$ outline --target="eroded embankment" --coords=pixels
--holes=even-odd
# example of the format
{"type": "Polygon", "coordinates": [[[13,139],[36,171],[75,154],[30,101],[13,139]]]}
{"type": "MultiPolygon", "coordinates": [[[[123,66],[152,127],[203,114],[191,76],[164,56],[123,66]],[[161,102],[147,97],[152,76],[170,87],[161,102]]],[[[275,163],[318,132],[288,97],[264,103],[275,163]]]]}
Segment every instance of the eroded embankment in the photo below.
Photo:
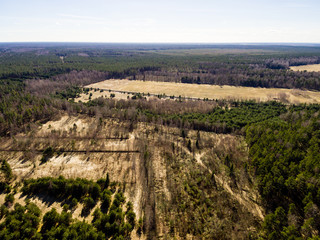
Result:
{"type": "MultiPolygon", "coordinates": [[[[130,123],[106,119],[102,121],[98,119],[62,116],[59,120],[47,122],[30,135],[21,135],[5,140],[2,146],[5,151],[0,152],[1,158],[6,159],[10,164],[17,181],[29,178],[36,178],[48,176],[57,177],[61,175],[67,178],[75,178],[79,177],[96,180],[103,177],[108,173],[111,181],[118,182],[123,190],[127,199],[133,203],[134,212],[144,225],[144,231],[143,235],[132,234],[132,238],[149,239],[157,238],[168,239],[175,237],[179,239],[218,238],[228,237],[235,239],[244,237],[250,231],[254,231],[263,217],[263,211],[259,204],[259,198],[250,179],[250,173],[244,171],[244,163],[248,160],[247,149],[242,138],[229,135],[221,135],[197,131],[186,131],[182,134],[180,129],[145,123],[136,124],[132,130],[130,123]],[[44,151],[50,146],[55,152],[43,163],[44,151]]],[[[53,207],[59,208],[59,203],[49,204],[42,199],[36,197],[30,200],[40,204],[43,212],[53,207]]],[[[79,209],[72,216],[81,219],[79,209]]],[[[24,200],[17,195],[18,202],[24,200]]],[[[4,194],[0,199],[4,202],[4,194]]],[[[89,221],[92,215],[85,220],[89,221]]]]}

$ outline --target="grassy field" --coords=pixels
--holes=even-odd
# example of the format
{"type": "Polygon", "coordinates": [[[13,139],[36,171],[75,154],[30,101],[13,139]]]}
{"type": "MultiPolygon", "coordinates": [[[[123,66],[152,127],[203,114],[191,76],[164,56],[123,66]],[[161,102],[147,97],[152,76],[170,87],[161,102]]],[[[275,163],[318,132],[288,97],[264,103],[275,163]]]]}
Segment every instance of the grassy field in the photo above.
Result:
{"type": "Polygon", "coordinates": [[[290,67],[291,70],[296,71],[320,71],[320,64],[310,64],[310,65],[294,66],[290,67]]]}
{"type": "MultiPolygon", "coordinates": [[[[259,101],[278,100],[291,103],[320,103],[320,92],[305,91],[294,89],[282,89],[278,88],[274,89],[242,87],[210,85],[200,84],[202,85],[192,84],[162,82],[140,81],[131,81],[124,79],[122,80],[108,80],[86,86],[89,88],[97,88],[107,90],[111,90],[111,93],[115,91],[116,98],[125,98],[132,96],[125,93],[120,93],[116,91],[157,94],[165,94],[168,96],[194,98],[223,99],[248,100],[252,99],[259,101]]],[[[110,92],[91,91],[92,93],[92,99],[99,97],[106,97],[110,96],[110,92]]],[[[77,100],[80,100],[84,102],[89,100],[89,95],[82,94],[77,100]]]]}
{"type": "Polygon", "coordinates": [[[244,54],[248,55],[265,54],[269,54],[276,53],[276,51],[263,49],[235,49],[229,48],[213,48],[215,49],[209,48],[205,48],[201,49],[178,49],[158,50],[149,50],[144,52],[151,52],[159,54],[167,55],[180,56],[204,55],[213,55],[213,56],[229,54],[234,55],[244,54]]]}

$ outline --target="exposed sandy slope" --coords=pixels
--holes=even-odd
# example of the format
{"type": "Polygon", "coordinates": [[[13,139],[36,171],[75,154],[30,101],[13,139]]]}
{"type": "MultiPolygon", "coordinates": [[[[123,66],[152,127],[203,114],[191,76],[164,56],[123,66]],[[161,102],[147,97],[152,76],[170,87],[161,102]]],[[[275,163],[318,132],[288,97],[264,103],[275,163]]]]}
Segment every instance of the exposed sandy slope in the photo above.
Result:
{"type": "MultiPolygon", "coordinates": [[[[78,177],[96,180],[105,176],[108,172],[112,181],[128,182],[132,181],[132,165],[139,156],[139,153],[89,153],[63,153],[59,155],[55,155],[49,161],[44,164],[40,164],[42,153],[30,152],[1,152],[0,156],[5,157],[9,162],[14,173],[19,179],[24,178],[35,178],[48,176],[52,176],[56,177],[62,175],[68,178],[74,178],[78,177]],[[27,157],[32,154],[31,160],[27,157]]],[[[89,133],[95,130],[95,119],[91,120],[74,117],[63,116],[60,120],[47,122],[29,139],[21,138],[17,138],[16,143],[9,139],[4,146],[8,149],[22,148],[21,145],[31,149],[33,145],[46,147],[51,146],[69,148],[73,145],[75,149],[87,150],[102,149],[115,151],[120,150],[130,150],[135,144],[135,134],[131,134],[129,139],[118,140],[102,139],[78,139],[79,135],[90,137],[89,133]],[[56,139],[51,132],[59,132],[61,137],[66,134],[67,139],[56,139]],[[75,134],[68,132],[72,128],[75,123],[79,132],[75,134]],[[38,139],[39,136],[48,136],[48,139],[38,139]],[[75,139],[71,139],[74,135],[75,139]]],[[[109,126],[99,132],[102,136],[110,135],[114,136],[115,131],[120,131],[121,127],[115,128],[113,123],[109,122],[109,126]]]]}
{"type": "MultiPolygon", "coordinates": [[[[264,219],[264,216],[262,207],[256,203],[256,199],[252,199],[254,198],[252,192],[251,194],[247,191],[243,190],[237,191],[232,189],[229,185],[227,180],[222,176],[220,176],[216,174],[214,174],[216,182],[235,198],[236,198],[238,202],[254,215],[258,217],[262,220],[264,219]]],[[[202,161],[201,158],[204,154],[204,151],[203,153],[199,153],[195,155],[195,159],[198,164],[202,167],[207,169],[211,174],[213,172],[209,169],[207,167],[202,161]]]]}
{"type": "Polygon", "coordinates": [[[293,66],[290,67],[291,70],[296,71],[308,71],[312,72],[312,71],[316,72],[320,71],[320,64],[311,64],[309,65],[293,66]]]}
{"type": "MultiPolygon", "coordinates": [[[[39,164],[43,154],[31,151],[25,152],[0,152],[0,158],[7,159],[17,179],[51,176],[55,177],[62,175],[67,178],[74,178],[78,177],[96,180],[109,174],[111,181],[121,182],[127,200],[131,201],[138,219],[143,217],[154,220],[147,224],[147,228],[155,227],[157,236],[168,236],[169,229],[168,217],[163,214],[165,204],[171,202],[173,196],[167,181],[178,176],[168,175],[168,164],[163,154],[164,150],[171,149],[172,143],[176,144],[177,152],[184,152],[189,162],[193,155],[187,149],[185,145],[186,140],[181,137],[181,129],[159,126],[155,133],[155,124],[139,123],[131,133],[125,127],[126,123],[105,119],[103,125],[99,127],[99,121],[94,118],[85,118],[64,116],[57,120],[48,122],[42,126],[30,136],[21,136],[13,140],[9,139],[3,145],[8,149],[24,146],[31,148],[51,146],[78,149],[138,149],[141,153],[94,153],[90,152],[84,153],[63,153],[59,155],[55,154],[47,163],[39,164]],[[106,139],[107,136],[127,135],[126,139],[121,140],[115,139],[106,139]]],[[[203,141],[201,153],[197,151],[194,156],[198,167],[211,170],[211,166],[204,159],[214,152],[229,152],[229,148],[237,149],[238,140],[235,136],[201,132],[203,141]]],[[[263,213],[251,194],[239,189],[233,189],[222,171],[215,173],[216,182],[227,192],[250,212],[261,219],[263,218],[263,213]]],[[[30,200],[36,203],[44,213],[54,207],[61,211],[62,207],[60,203],[50,203],[50,199],[42,199],[34,197],[30,200]]],[[[197,135],[197,131],[189,131],[188,136],[195,141],[197,135]]],[[[81,220],[81,206],[72,215],[81,220]]],[[[23,203],[24,199],[19,194],[15,197],[18,202],[23,203]]],[[[0,204],[4,202],[4,195],[0,195],[0,204]]],[[[140,239],[151,239],[152,237],[143,235],[140,239]]],[[[137,235],[133,233],[132,238],[138,239],[137,235]]],[[[90,215],[85,221],[91,220],[90,215]]]]}
{"type": "MultiPolygon", "coordinates": [[[[118,91],[157,94],[165,94],[168,96],[173,96],[177,97],[180,95],[183,97],[217,99],[239,99],[243,100],[254,99],[259,101],[278,100],[293,103],[320,103],[320,92],[306,91],[294,89],[266,88],[237,87],[224,85],[224,86],[200,84],[189,84],[165,82],[139,81],[132,81],[124,79],[121,80],[107,80],[86,86],[89,88],[95,88],[118,91]]],[[[109,91],[100,93],[100,91],[92,92],[93,94],[92,99],[103,96],[109,97],[110,95],[109,91]]],[[[88,101],[89,95],[82,94],[78,100],[84,101],[88,101]]],[[[125,94],[116,92],[116,98],[127,98],[128,94],[125,94]]]]}
{"type": "MultiPolygon", "coordinates": [[[[0,152],[0,158],[7,159],[12,169],[13,173],[16,177],[16,181],[26,178],[35,178],[51,176],[56,177],[61,175],[67,178],[85,178],[94,180],[104,178],[108,172],[111,180],[125,184],[125,196],[127,200],[133,202],[137,220],[143,215],[143,203],[145,200],[144,188],[146,180],[141,178],[141,173],[142,169],[139,153],[90,153],[63,153],[59,155],[56,154],[47,162],[41,165],[40,160],[43,154],[33,151],[25,152],[0,152]]],[[[93,118],[86,118],[62,116],[59,120],[54,121],[50,121],[43,125],[30,137],[21,135],[14,140],[8,139],[3,146],[7,149],[24,148],[31,149],[35,149],[40,146],[44,148],[48,146],[52,146],[58,148],[70,148],[71,146],[75,149],[101,149],[117,151],[118,150],[128,150],[137,145],[135,142],[138,133],[132,132],[127,139],[120,140],[116,139],[104,139],[104,137],[113,137],[124,131],[121,123],[106,120],[103,127],[96,134],[92,134],[97,130],[97,121],[93,118]],[[71,131],[75,124],[77,126],[76,131],[71,131]]],[[[62,209],[61,203],[52,201],[46,197],[44,199],[33,197],[30,200],[38,205],[43,214],[54,207],[60,212],[62,209]]],[[[73,217],[82,220],[81,213],[82,207],[80,203],[79,206],[73,213],[73,217]]],[[[23,204],[25,197],[21,197],[19,193],[15,195],[16,202],[23,204]]],[[[0,204],[4,203],[5,193],[0,196],[0,204]]],[[[90,214],[85,220],[90,222],[92,218],[90,214]]],[[[134,233],[131,239],[137,239],[134,233]]],[[[144,235],[139,239],[145,239],[144,235]]]]}

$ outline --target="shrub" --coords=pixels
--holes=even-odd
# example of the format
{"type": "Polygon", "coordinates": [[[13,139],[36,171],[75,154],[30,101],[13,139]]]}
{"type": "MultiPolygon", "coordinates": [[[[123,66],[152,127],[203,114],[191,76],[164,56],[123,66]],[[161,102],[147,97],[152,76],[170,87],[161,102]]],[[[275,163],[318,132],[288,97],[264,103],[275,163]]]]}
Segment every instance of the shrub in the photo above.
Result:
{"type": "Polygon", "coordinates": [[[2,161],[1,170],[4,174],[7,181],[9,181],[12,177],[13,176],[12,171],[10,166],[6,160],[4,160],[2,161]]]}
{"type": "Polygon", "coordinates": [[[44,163],[46,162],[52,157],[54,153],[54,149],[51,147],[47,147],[43,152],[43,156],[40,161],[42,162],[40,163],[44,163]]]}
{"type": "Polygon", "coordinates": [[[13,203],[14,201],[14,195],[12,194],[7,194],[5,198],[5,205],[10,207],[13,203]]]}

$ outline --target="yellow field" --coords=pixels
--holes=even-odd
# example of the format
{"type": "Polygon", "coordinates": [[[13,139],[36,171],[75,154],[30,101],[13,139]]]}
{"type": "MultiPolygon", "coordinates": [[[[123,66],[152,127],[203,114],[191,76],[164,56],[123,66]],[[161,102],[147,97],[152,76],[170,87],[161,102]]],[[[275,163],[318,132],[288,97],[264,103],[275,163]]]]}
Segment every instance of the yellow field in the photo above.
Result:
{"type": "MultiPolygon", "coordinates": [[[[210,85],[203,84],[199,85],[195,84],[173,83],[165,82],[137,81],[132,81],[124,79],[120,80],[113,80],[107,80],[86,86],[90,88],[97,88],[107,90],[112,90],[111,93],[115,91],[116,98],[121,98],[126,99],[129,95],[126,93],[120,93],[116,91],[157,94],[165,94],[168,96],[173,96],[177,97],[180,95],[183,97],[217,99],[231,99],[248,100],[253,99],[258,101],[279,100],[283,102],[296,103],[320,103],[320,92],[308,91],[293,89],[265,88],[260,88],[242,87],[210,85]]],[[[110,92],[106,91],[102,92],[98,91],[91,91],[93,94],[92,99],[99,97],[110,97],[110,92]]],[[[83,102],[88,101],[89,95],[82,94],[80,98],[76,101],[82,100],[83,102]]]]}
{"type": "Polygon", "coordinates": [[[310,65],[294,66],[290,67],[291,70],[296,71],[316,71],[314,72],[320,71],[320,64],[312,64],[310,65]]]}

